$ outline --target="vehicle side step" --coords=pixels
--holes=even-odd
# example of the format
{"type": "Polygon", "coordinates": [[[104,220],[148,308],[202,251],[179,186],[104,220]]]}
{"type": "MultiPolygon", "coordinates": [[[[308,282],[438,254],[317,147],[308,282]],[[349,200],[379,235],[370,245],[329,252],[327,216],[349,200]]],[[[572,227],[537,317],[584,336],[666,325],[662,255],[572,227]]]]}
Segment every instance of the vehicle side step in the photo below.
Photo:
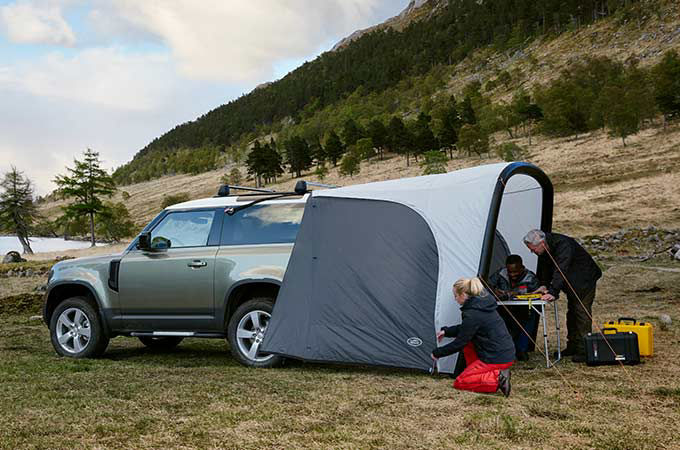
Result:
{"type": "Polygon", "coordinates": [[[193,332],[171,331],[156,331],[152,332],[131,332],[129,336],[138,337],[148,336],[151,337],[184,337],[207,338],[224,338],[227,336],[223,333],[211,333],[193,332]]]}

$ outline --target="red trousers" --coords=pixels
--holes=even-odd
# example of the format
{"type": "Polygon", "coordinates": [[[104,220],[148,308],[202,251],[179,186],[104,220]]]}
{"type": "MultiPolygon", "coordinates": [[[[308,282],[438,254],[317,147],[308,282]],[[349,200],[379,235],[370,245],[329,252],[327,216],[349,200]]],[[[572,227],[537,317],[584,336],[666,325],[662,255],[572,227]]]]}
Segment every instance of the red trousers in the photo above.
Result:
{"type": "Polygon", "coordinates": [[[472,343],[470,341],[463,350],[467,368],[455,379],[453,387],[459,390],[464,390],[482,393],[492,393],[498,391],[498,382],[500,371],[508,368],[512,366],[514,362],[499,364],[487,364],[478,359],[476,352],[472,343]]]}

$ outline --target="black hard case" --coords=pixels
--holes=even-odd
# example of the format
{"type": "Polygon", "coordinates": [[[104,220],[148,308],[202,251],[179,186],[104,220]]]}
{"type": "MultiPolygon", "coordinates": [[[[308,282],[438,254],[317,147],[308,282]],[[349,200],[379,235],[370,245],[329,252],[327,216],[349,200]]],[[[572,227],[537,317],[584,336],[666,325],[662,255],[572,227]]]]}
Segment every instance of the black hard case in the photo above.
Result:
{"type": "Polygon", "coordinates": [[[588,333],[584,338],[584,343],[586,351],[586,362],[588,366],[607,365],[615,365],[621,363],[627,365],[632,365],[639,364],[640,360],[638,337],[634,332],[618,332],[613,328],[606,328],[600,333],[588,333]]]}

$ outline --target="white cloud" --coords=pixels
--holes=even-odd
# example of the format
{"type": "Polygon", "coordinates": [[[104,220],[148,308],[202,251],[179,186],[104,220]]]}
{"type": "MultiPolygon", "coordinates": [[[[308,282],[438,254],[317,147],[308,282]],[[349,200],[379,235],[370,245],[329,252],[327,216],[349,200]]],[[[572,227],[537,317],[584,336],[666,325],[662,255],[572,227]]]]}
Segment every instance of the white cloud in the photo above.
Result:
{"type": "Polygon", "coordinates": [[[170,48],[182,74],[191,79],[222,81],[264,80],[270,78],[278,61],[304,57],[314,52],[330,38],[343,36],[373,23],[378,10],[384,10],[384,0],[260,0],[256,1],[186,0],[111,0],[92,11],[91,16],[100,29],[123,30],[121,22],[158,37],[170,48]]]}
{"type": "Polygon", "coordinates": [[[158,107],[174,88],[177,81],[167,53],[150,53],[130,54],[116,47],[84,49],[70,57],[57,52],[50,53],[37,60],[26,62],[10,67],[0,67],[0,87],[23,91],[39,96],[63,98],[81,102],[92,103],[107,107],[128,110],[150,110],[158,107]]]}
{"type": "Polygon", "coordinates": [[[74,32],[64,19],[59,5],[48,2],[37,3],[29,1],[20,1],[0,7],[0,29],[4,31],[11,42],[23,44],[50,44],[71,47],[77,42],[74,32]]]}

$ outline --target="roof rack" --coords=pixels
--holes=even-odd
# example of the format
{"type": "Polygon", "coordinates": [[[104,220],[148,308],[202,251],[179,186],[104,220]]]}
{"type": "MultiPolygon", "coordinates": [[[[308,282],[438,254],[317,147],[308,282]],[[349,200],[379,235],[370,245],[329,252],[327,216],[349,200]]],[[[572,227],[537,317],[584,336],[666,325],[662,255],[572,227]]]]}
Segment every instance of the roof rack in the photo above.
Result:
{"type": "Polygon", "coordinates": [[[241,196],[254,196],[262,194],[273,194],[271,195],[286,194],[290,195],[292,194],[303,195],[311,191],[308,187],[318,187],[331,189],[341,187],[336,185],[331,185],[314,182],[309,182],[301,180],[295,184],[294,192],[284,193],[277,192],[273,190],[231,185],[221,185],[215,197],[227,197],[232,195],[231,190],[247,191],[252,193],[250,194],[241,194],[241,196]]]}
{"type": "Polygon", "coordinates": [[[227,197],[231,195],[231,190],[250,191],[248,192],[260,193],[275,194],[276,191],[268,189],[264,189],[232,185],[222,185],[219,189],[217,195],[214,197],[227,197]]]}

